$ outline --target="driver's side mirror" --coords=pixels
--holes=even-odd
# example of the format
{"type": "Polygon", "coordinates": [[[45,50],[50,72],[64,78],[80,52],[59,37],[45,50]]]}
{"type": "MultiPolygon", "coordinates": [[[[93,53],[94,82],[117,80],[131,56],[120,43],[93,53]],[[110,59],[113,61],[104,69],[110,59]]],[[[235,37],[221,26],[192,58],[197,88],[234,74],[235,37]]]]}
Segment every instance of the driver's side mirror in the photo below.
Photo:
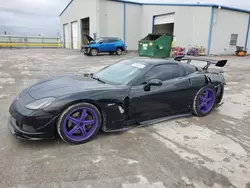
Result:
{"type": "Polygon", "coordinates": [[[153,79],[149,81],[149,83],[148,81],[144,87],[144,91],[150,91],[151,86],[162,86],[162,84],[163,84],[161,80],[157,79],[153,79]]]}
{"type": "Polygon", "coordinates": [[[104,42],[100,41],[99,44],[102,44],[104,42]]]}

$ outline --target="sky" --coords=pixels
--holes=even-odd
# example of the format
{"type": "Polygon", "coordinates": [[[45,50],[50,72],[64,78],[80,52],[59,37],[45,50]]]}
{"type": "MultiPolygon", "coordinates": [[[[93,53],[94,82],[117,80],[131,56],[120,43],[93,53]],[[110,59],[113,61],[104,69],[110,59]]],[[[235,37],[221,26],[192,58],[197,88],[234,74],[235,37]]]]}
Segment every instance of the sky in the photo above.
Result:
{"type": "MultiPolygon", "coordinates": [[[[0,0],[0,35],[6,31],[10,34],[17,35],[31,35],[35,36],[40,34],[46,36],[56,36],[60,30],[59,25],[59,14],[67,4],[70,0],[0,0]]],[[[180,0],[134,0],[132,1],[145,2],[151,2],[182,3],[196,3],[198,2],[208,4],[218,4],[230,6],[245,9],[250,9],[250,0],[180,0]]]]}
{"type": "Polygon", "coordinates": [[[0,35],[6,31],[10,34],[17,35],[32,35],[37,36],[35,35],[41,34],[45,36],[56,36],[59,31],[59,16],[60,12],[64,7],[66,3],[59,0],[0,0],[0,35]]]}

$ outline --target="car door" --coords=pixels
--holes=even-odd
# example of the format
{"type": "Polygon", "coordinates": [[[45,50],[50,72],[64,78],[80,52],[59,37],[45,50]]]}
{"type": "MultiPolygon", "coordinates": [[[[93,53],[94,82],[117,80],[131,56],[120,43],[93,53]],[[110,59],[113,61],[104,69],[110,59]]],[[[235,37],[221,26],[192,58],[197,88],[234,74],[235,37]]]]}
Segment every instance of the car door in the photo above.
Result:
{"type": "Polygon", "coordinates": [[[142,121],[154,118],[159,118],[165,116],[176,114],[182,112],[187,111],[189,107],[187,102],[185,101],[187,90],[189,90],[189,82],[187,78],[181,77],[181,72],[178,64],[173,63],[173,64],[156,65],[143,76],[140,83],[144,83],[142,84],[135,85],[131,87],[129,113],[130,118],[142,121]],[[162,81],[162,86],[151,86],[149,91],[144,90],[145,83],[153,79],[158,79],[162,81]]]}
{"type": "Polygon", "coordinates": [[[107,52],[108,48],[108,39],[102,39],[99,43],[99,47],[98,48],[99,52],[107,52]]]}
{"type": "Polygon", "coordinates": [[[108,47],[108,51],[111,52],[115,52],[116,50],[116,46],[117,40],[115,39],[109,39],[108,47]]]}

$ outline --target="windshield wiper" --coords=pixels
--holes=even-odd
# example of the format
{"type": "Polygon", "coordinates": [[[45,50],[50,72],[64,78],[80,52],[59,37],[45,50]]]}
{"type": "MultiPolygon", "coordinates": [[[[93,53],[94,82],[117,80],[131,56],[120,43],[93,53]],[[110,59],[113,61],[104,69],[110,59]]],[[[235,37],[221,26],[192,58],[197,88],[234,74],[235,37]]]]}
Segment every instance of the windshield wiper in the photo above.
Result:
{"type": "Polygon", "coordinates": [[[96,80],[105,84],[107,82],[104,81],[99,78],[92,76],[92,78],[96,80]]]}

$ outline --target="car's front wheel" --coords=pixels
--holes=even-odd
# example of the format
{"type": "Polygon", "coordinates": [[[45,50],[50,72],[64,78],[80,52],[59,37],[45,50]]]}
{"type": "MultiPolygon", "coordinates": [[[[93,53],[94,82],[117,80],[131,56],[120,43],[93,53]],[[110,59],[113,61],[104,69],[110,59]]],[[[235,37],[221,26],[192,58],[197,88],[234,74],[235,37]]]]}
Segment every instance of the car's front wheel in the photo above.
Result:
{"type": "Polygon", "coordinates": [[[98,50],[94,48],[93,47],[90,51],[90,55],[93,56],[97,56],[98,54],[98,50]]]}
{"type": "Polygon", "coordinates": [[[206,86],[205,86],[198,91],[194,99],[193,104],[193,113],[198,116],[204,116],[210,113],[212,110],[215,104],[216,100],[216,92],[213,86],[212,85],[208,85],[206,86]]]}
{"type": "Polygon", "coordinates": [[[98,132],[100,128],[101,124],[101,115],[99,111],[94,105],[87,103],[79,103],[71,106],[64,110],[59,119],[57,123],[57,131],[61,138],[66,142],[73,144],[81,144],[87,142],[93,138],[98,132]]]}

